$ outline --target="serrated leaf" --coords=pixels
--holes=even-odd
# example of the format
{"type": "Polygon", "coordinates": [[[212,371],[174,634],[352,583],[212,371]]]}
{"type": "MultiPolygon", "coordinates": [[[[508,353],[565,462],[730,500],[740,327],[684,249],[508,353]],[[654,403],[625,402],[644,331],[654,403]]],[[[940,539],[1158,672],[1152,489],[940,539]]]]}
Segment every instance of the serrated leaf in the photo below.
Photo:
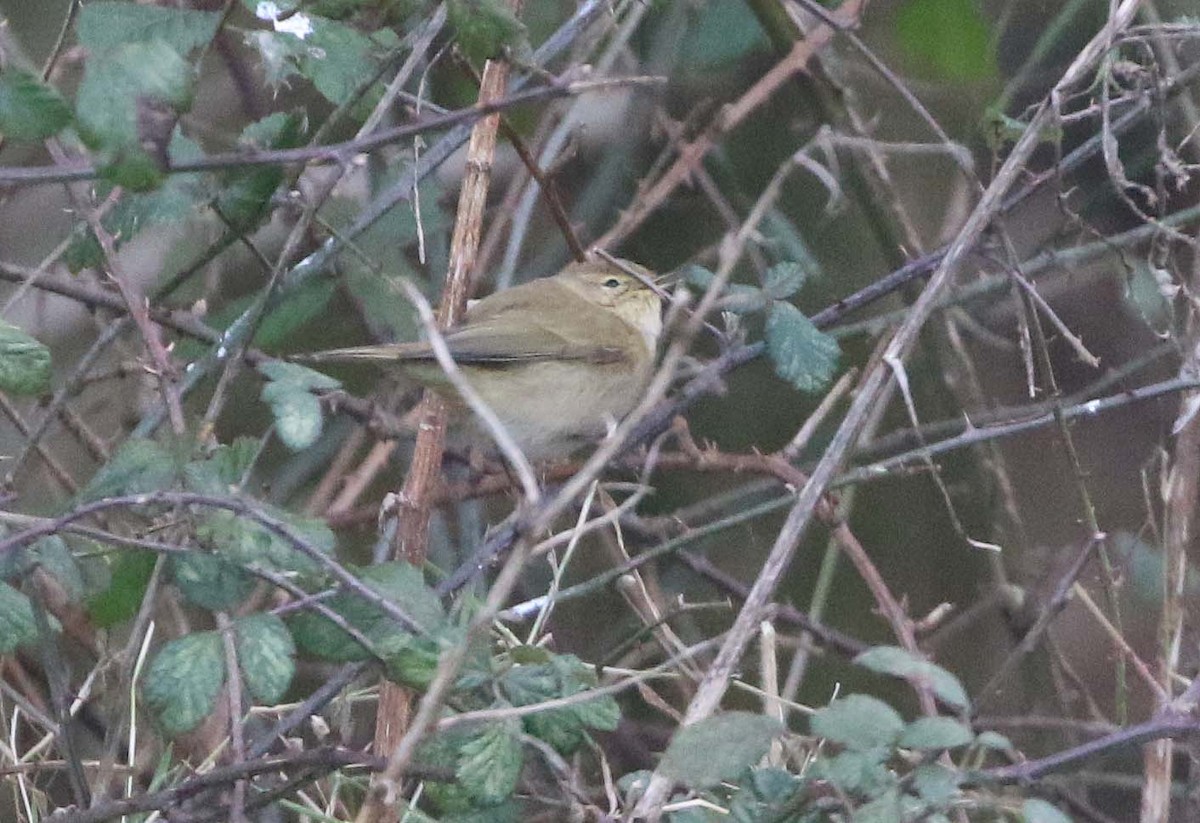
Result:
{"type": "Polygon", "coordinates": [[[57,133],[71,122],[72,114],[70,107],[56,89],[44,83],[36,76],[27,72],[10,68],[0,72],[0,135],[15,141],[28,142],[39,142],[57,133]]]}
{"type": "Polygon", "coordinates": [[[1028,798],[1022,805],[1022,816],[1025,823],[1071,823],[1071,818],[1046,801],[1039,798],[1028,798]]]}
{"type": "Polygon", "coordinates": [[[905,679],[914,684],[930,688],[941,701],[956,708],[964,710],[969,707],[969,699],[960,681],[951,673],[939,666],[915,656],[903,648],[889,646],[880,646],[868,650],[855,657],[854,662],[871,670],[905,679]]]}
{"type": "Polygon", "coordinates": [[[725,712],[679,729],[672,739],[659,765],[659,772],[692,788],[708,787],[737,777],[766,753],[773,739],[784,731],[784,727],[775,719],[764,715],[745,712],[725,712]]]}
{"type": "Polygon", "coordinates": [[[899,738],[898,745],[905,748],[934,750],[949,749],[967,745],[973,741],[974,735],[971,729],[954,718],[937,716],[920,718],[908,724],[899,738]]]}
{"type": "Polygon", "coordinates": [[[773,266],[766,272],[763,289],[773,300],[785,300],[801,289],[808,277],[808,273],[799,262],[781,262],[773,266]]]}
{"type": "Polygon", "coordinates": [[[526,28],[502,0],[447,0],[447,19],[456,31],[458,45],[472,60],[481,61],[500,55],[505,49],[513,50],[519,56],[529,50],[528,35],[526,28]]]}
{"type": "Polygon", "coordinates": [[[163,177],[162,166],[165,156],[160,157],[156,146],[162,143],[164,155],[173,119],[189,108],[194,73],[188,63],[172,48],[160,40],[126,43],[89,59],[76,101],[77,128],[85,143],[94,150],[102,173],[110,181],[134,190],[146,190],[157,185],[163,177]]]}
{"type": "Polygon", "coordinates": [[[175,584],[189,601],[212,611],[229,610],[239,604],[249,595],[254,585],[254,579],[239,566],[216,554],[197,551],[190,551],[172,557],[172,573],[175,584]]]}
{"type": "Polygon", "coordinates": [[[160,649],[146,670],[142,684],[144,699],[168,734],[177,735],[191,730],[212,712],[225,680],[226,672],[221,638],[214,632],[198,632],[169,642],[160,649]]]}
{"type": "Polygon", "coordinates": [[[295,673],[295,646],[291,635],[281,619],[275,615],[263,613],[240,618],[234,621],[236,647],[239,668],[248,690],[255,700],[268,705],[276,703],[281,699],[289,686],[295,673]]]}
{"type": "Polygon", "coordinates": [[[93,0],[80,9],[76,30],[80,43],[90,51],[97,52],[115,48],[130,42],[160,40],[176,51],[185,54],[208,43],[214,37],[221,15],[217,12],[209,12],[128,2],[109,2],[102,0],[93,0]]]}
{"type": "Polygon", "coordinates": [[[49,351],[43,344],[13,325],[0,321],[0,391],[21,395],[34,395],[44,392],[48,387],[51,374],[51,357],[49,351]]]}
{"type": "Polygon", "coordinates": [[[494,805],[508,798],[514,791],[523,763],[518,724],[514,721],[500,721],[485,724],[461,747],[456,775],[461,786],[481,805],[494,805]]]}
{"type": "Polygon", "coordinates": [[[5,583],[0,582],[0,654],[9,654],[19,647],[37,641],[38,633],[32,604],[28,597],[5,583]]]}
{"type": "Polygon", "coordinates": [[[831,380],[837,369],[840,351],[836,340],[818,330],[806,316],[788,302],[774,302],[768,312],[765,334],[767,351],[778,375],[801,391],[812,392],[822,389],[831,380]]]}
{"type": "MultiPolygon", "coordinates": [[[[444,730],[436,730],[425,737],[419,745],[415,757],[415,762],[425,766],[454,771],[458,769],[460,753],[464,745],[473,738],[475,730],[460,726],[444,730]]],[[[453,782],[429,781],[425,782],[426,794],[436,809],[444,814],[453,815],[450,819],[455,820],[474,807],[473,798],[458,781],[453,782]]]]}
{"type": "Polygon", "coordinates": [[[833,741],[857,751],[865,751],[892,746],[906,725],[898,713],[884,702],[866,695],[852,694],[834,701],[814,714],[810,720],[810,727],[813,734],[833,741]]]}
{"type": "MultiPolygon", "coordinates": [[[[597,681],[594,670],[573,655],[550,655],[546,662],[525,663],[513,666],[503,673],[497,684],[502,692],[514,705],[527,706],[560,697],[570,696],[595,688],[597,681]]],[[[523,721],[528,733],[550,744],[562,754],[570,754],[586,740],[587,729],[612,730],[620,720],[619,704],[609,695],[598,695],[591,700],[568,707],[548,709],[525,716],[523,721]]],[[[540,660],[545,650],[519,647],[509,654],[514,661],[523,659],[540,660]]]]}
{"type": "Polygon", "coordinates": [[[148,493],[165,489],[173,485],[177,476],[177,467],[175,458],[155,441],[131,437],[123,443],[117,452],[93,477],[79,495],[81,501],[86,502],[114,496],[148,493]]]}

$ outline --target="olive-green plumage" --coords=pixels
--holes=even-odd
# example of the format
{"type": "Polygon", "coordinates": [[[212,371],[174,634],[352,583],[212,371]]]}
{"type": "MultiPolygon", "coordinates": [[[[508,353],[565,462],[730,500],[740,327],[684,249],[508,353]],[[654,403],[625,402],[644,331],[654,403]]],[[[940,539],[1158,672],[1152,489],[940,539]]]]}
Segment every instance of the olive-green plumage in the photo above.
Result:
{"type": "MultiPolygon", "coordinates": [[[[607,262],[572,263],[559,274],[500,291],[470,305],[462,323],[444,333],[445,344],[464,377],[496,415],[529,458],[536,459],[566,455],[585,442],[599,439],[635,406],[652,373],[661,325],[661,298],[648,284],[607,262]]],[[[394,365],[447,399],[459,428],[475,438],[486,435],[442,372],[428,343],[416,342],[331,350],[306,357],[315,362],[370,362],[394,365]]],[[[634,264],[626,264],[650,281],[652,273],[634,264]]]]}

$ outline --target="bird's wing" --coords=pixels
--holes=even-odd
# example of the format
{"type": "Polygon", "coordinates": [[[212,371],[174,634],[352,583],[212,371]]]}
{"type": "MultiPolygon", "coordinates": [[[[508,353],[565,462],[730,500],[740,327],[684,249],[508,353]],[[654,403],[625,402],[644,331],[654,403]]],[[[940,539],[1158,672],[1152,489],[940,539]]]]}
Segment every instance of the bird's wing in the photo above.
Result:
{"type": "MultiPolygon", "coordinates": [[[[536,324],[514,324],[501,317],[493,318],[445,332],[444,339],[453,359],[462,365],[494,365],[551,360],[570,360],[600,363],[613,363],[623,359],[620,348],[577,343],[569,340],[551,330],[536,324]]],[[[437,360],[427,341],[343,348],[309,354],[301,357],[304,361],[317,363],[330,362],[413,363],[430,363],[437,360]]]]}
{"type": "Polygon", "coordinates": [[[501,315],[450,331],[445,336],[447,346],[454,360],[459,363],[480,365],[528,362],[550,360],[569,360],[608,363],[619,361],[622,355],[619,348],[576,342],[539,323],[528,323],[528,316],[516,324],[501,315]]]}

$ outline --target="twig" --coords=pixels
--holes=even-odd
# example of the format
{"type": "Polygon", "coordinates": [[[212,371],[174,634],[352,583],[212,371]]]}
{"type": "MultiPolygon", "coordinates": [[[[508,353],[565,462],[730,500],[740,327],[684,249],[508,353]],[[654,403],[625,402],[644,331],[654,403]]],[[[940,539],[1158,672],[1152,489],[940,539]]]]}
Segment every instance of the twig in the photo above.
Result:
{"type": "MultiPolygon", "coordinates": [[[[744,605],[684,718],[688,724],[709,716],[718,706],[731,674],[753,634],[762,609],[775,590],[827,488],[857,440],[859,434],[889,382],[890,370],[881,362],[867,372],[841,426],[798,497],[744,605]]],[[[887,345],[884,359],[901,363],[916,342],[921,329],[952,280],[954,272],[998,212],[1004,196],[1015,183],[1040,140],[1041,129],[1052,121],[1053,107],[1043,104],[949,247],[944,258],[903,323],[887,345]]],[[[1073,88],[1107,49],[1112,33],[1130,24],[1139,0],[1124,0],[1101,32],[1088,43],[1057,84],[1051,96],[1055,101],[1066,89],[1073,88]]],[[[654,775],[633,813],[657,821],[670,790],[671,782],[661,774],[654,775]]]]}

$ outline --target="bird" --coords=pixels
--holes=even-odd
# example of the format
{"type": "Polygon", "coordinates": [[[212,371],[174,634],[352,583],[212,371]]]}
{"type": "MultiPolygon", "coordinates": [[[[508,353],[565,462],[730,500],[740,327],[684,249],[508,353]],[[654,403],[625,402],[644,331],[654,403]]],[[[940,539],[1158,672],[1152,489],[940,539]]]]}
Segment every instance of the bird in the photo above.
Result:
{"type": "MultiPolygon", "coordinates": [[[[442,333],[446,347],[465,380],[493,412],[528,460],[547,460],[565,457],[602,438],[635,407],[652,376],[663,327],[663,298],[652,271],[636,263],[608,258],[570,263],[557,274],[504,289],[470,304],[461,322],[442,333]]],[[[491,447],[491,435],[474,415],[439,365],[429,342],[406,342],[335,349],[308,354],[302,359],[315,363],[371,363],[386,369],[395,368],[442,396],[447,403],[452,431],[469,446],[491,447]]]]}

